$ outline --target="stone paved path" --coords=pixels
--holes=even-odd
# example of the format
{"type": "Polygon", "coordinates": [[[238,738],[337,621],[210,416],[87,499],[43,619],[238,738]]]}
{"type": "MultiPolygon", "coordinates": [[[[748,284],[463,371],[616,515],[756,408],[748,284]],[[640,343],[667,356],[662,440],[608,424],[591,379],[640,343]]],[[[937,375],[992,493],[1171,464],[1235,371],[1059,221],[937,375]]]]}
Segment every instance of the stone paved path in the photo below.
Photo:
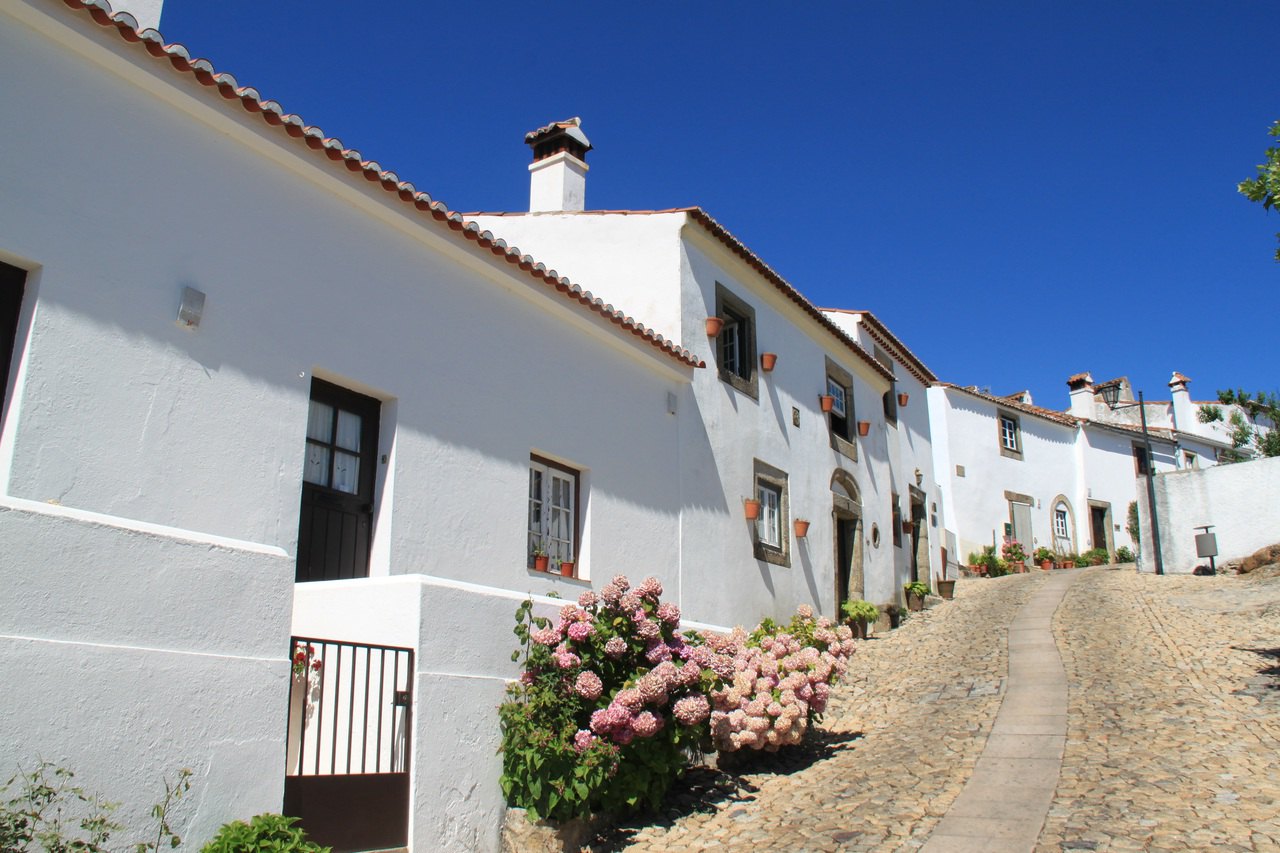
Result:
{"type": "MultiPolygon", "coordinates": [[[[1039,837],[1020,849],[1043,851],[1112,850],[1280,850],[1280,579],[1145,577],[1130,570],[1094,569],[1078,574],[1055,611],[1022,606],[1068,580],[1057,572],[960,581],[956,598],[912,619],[896,631],[862,644],[846,684],[836,692],[817,744],[803,754],[767,759],[737,770],[735,776],[691,773],[695,786],[661,821],[626,827],[595,846],[596,850],[911,851],[942,842],[944,816],[965,804],[961,797],[990,742],[1001,704],[1017,709],[1018,665],[1010,682],[1009,637],[1018,652],[1016,617],[1051,620],[1067,688],[1066,738],[1048,812],[1038,805],[1039,837]]],[[[1003,849],[978,843],[970,849],[1003,849]]]]}

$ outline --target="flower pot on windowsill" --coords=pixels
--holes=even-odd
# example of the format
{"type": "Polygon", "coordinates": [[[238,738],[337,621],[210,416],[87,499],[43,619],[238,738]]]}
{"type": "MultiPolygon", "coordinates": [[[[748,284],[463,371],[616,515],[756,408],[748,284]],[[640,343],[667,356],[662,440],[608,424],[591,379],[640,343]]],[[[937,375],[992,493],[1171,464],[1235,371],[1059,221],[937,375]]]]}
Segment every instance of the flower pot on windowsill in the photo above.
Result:
{"type": "Polygon", "coordinates": [[[534,555],[534,570],[541,572],[547,572],[549,565],[549,557],[545,555],[534,555]]]}
{"type": "Polygon", "coordinates": [[[760,501],[756,499],[745,499],[743,503],[744,509],[744,515],[747,520],[754,520],[759,517],[760,509],[760,501]]]}
{"type": "Polygon", "coordinates": [[[908,405],[909,395],[905,393],[898,393],[897,398],[899,407],[905,407],[908,405]]]}
{"type": "Polygon", "coordinates": [[[778,357],[776,353],[768,352],[761,353],[761,367],[764,372],[770,372],[774,369],[778,357]]]}
{"type": "Polygon", "coordinates": [[[793,522],[795,534],[797,538],[806,538],[810,524],[809,520],[797,519],[793,522]]]}
{"type": "Polygon", "coordinates": [[[827,413],[831,412],[834,406],[834,396],[828,395],[820,395],[819,399],[822,412],[827,413]]]}
{"type": "Polygon", "coordinates": [[[724,319],[720,317],[708,317],[705,321],[706,334],[710,337],[717,337],[722,331],[724,324],[724,319]]]}
{"type": "Polygon", "coordinates": [[[574,577],[575,562],[571,561],[561,561],[560,566],[560,572],[563,577],[574,577]]]}
{"type": "Polygon", "coordinates": [[[864,437],[868,435],[871,425],[870,421],[858,421],[857,426],[859,435],[864,437]]]}

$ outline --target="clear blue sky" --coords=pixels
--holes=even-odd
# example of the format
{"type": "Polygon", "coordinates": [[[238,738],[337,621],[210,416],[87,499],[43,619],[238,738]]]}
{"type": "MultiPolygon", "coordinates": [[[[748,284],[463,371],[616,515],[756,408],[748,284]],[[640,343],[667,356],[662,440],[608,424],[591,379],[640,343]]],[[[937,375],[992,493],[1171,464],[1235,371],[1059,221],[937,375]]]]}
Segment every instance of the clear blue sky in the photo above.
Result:
{"type": "Polygon", "coordinates": [[[369,4],[290,0],[166,0],[161,32],[457,210],[525,210],[528,202],[526,130],[578,114],[592,142],[587,206],[602,209],[702,206],[818,305],[871,309],[943,379],[1008,393],[1028,387],[1041,406],[1067,407],[1066,376],[1089,369],[1098,381],[1125,373],[1151,398],[1165,398],[1173,369],[1191,376],[1193,397],[1209,398],[1218,387],[1279,390],[1280,265],[1273,260],[1280,217],[1244,200],[1234,189],[1263,160],[1268,126],[1280,116],[1274,41],[1280,27],[1277,0],[1126,2],[1017,2],[669,3],[464,3],[406,0],[369,4]]]}

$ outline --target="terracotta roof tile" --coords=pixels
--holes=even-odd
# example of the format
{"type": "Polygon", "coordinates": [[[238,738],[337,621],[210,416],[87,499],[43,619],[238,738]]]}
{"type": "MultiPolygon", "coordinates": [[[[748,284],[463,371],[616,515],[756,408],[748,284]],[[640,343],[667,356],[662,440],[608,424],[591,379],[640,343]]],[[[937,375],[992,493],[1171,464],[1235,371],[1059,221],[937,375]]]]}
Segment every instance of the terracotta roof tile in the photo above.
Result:
{"type": "MultiPolygon", "coordinates": [[[[658,210],[610,210],[556,211],[554,215],[630,215],[639,216],[684,213],[741,258],[779,291],[837,339],[877,373],[891,382],[894,376],[869,353],[824,315],[821,310],[700,207],[682,207],[658,210]]],[[[504,216],[526,216],[526,212],[476,211],[467,215],[504,216]]]]}
{"type": "Polygon", "coordinates": [[[159,32],[153,29],[138,31],[136,18],[126,12],[114,12],[108,0],[62,0],[62,4],[75,12],[85,13],[100,26],[113,30],[125,41],[138,44],[156,59],[164,61],[203,86],[215,89],[223,98],[240,104],[246,111],[261,115],[266,123],[303,142],[307,147],[352,172],[358,173],[437,223],[459,234],[460,238],[505,259],[556,292],[688,366],[700,368],[706,364],[683,346],[669,340],[569,281],[473,223],[373,161],[365,160],[359,151],[346,147],[340,140],[326,136],[321,129],[308,125],[297,115],[289,114],[275,100],[264,100],[255,88],[241,86],[231,74],[216,71],[207,59],[193,59],[182,44],[166,44],[159,32]]]}
{"type": "Polygon", "coordinates": [[[822,308],[824,312],[846,313],[859,316],[871,337],[893,357],[905,366],[909,372],[925,385],[929,386],[937,382],[937,378],[921,360],[910,351],[872,312],[865,310],[822,308]]]}
{"type": "Polygon", "coordinates": [[[1080,421],[1076,418],[1066,413],[1052,410],[979,391],[974,388],[956,385],[952,383],[940,382],[940,386],[956,390],[1001,406],[1019,411],[1067,426],[1076,426],[1080,421]]]}

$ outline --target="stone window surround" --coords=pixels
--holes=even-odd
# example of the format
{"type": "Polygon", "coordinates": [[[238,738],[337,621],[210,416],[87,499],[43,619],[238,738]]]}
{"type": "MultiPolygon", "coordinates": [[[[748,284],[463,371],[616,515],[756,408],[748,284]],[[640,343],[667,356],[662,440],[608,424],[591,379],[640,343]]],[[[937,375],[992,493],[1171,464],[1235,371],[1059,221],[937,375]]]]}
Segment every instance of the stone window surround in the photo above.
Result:
{"type": "Polygon", "coordinates": [[[779,567],[790,567],[790,543],[791,539],[788,485],[788,476],[785,472],[757,459],[753,459],[752,495],[758,494],[758,485],[763,483],[779,491],[780,495],[780,503],[779,507],[781,548],[776,548],[760,542],[758,531],[759,520],[752,524],[753,553],[756,559],[779,567]]]}
{"type": "Polygon", "coordinates": [[[714,353],[720,379],[753,399],[759,400],[758,379],[758,372],[756,364],[756,312],[752,307],[722,285],[718,281],[715,286],[715,316],[725,318],[726,309],[743,318],[747,327],[742,346],[741,356],[747,375],[743,376],[725,369],[719,365],[721,359],[720,340],[716,341],[714,353]]]}
{"type": "Polygon", "coordinates": [[[848,436],[841,436],[833,427],[833,413],[827,413],[827,421],[830,445],[833,450],[853,461],[858,461],[858,452],[854,437],[856,433],[856,413],[853,394],[854,390],[852,374],[827,356],[825,360],[826,377],[842,386],[845,391],[846,420],[848,436]]]}
{"type": "Polygon", "coordinates": [[[1024,459],[1022,436],[1019,416],[1010,411],[1003,409],[998,409],[996,418],[997,436],[1001,455],[1005,457],[1020,460],[1024,459]],[[1004,425],[1005,420],[1012,422],[1015,448],[1010,448],[1005,444],[1004,425]]]}

